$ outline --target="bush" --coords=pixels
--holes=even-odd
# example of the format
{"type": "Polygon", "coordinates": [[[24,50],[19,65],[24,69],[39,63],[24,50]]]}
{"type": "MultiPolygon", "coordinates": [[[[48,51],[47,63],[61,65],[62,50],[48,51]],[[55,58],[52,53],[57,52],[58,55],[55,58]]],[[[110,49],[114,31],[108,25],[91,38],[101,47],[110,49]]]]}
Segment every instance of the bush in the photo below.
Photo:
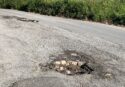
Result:
{"type": "Polygon", "coordinates": [[[116,24],[125,25],[125,3],[123,4],[124,3],[120,3],[118,7],[114,8],[117,9],[113,12],[112,19],[113,23],[116,24]]]}
{"type": "Polygon", "coordinates": [[[117,24],[125,25],[125,0],[0,0],[0,7],[3,8],[16,9],[26,11],[34,12],[47,15],[60,16],[62,16],[72,18],[80,19],[85,20],[85,19],[94,21],[103,22],[107,22],[117,24]]]}

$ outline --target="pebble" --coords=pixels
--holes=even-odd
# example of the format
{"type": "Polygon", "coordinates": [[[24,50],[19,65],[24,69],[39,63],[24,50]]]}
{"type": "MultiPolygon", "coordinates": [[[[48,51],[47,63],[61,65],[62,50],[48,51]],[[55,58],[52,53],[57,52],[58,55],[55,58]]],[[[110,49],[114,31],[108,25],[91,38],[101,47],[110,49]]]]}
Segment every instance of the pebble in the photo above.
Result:
{"type": "Polygon", "coordinates": [[[107,78],[111,79],[112,78],[112,74],[110,73],[106,73],[105,76],[105,78],[107,78]]]}
{"type": "Polygon", "coordinates": [[[62,63],[59,61],[55,61],[54,64],[56,65],[60,65],[62,63]]]}
{"type": "Polygon", "coordinates": [[[71,64],[68,62],[67,61],[66,66],[69,66],[71,64]]]}
{"type": "Polygon", "coordinates": [[[69,75],[73,74],[70,72],[72,71],[66,70],[66,74],[69,75]]]}
{"type": "Polygon", "coordinates": [[[62,65],[66,65],[66,61],[64,60],[62,60],[61,63],[62,65]]]}
{"type": "Polygon", "coordinates": [[[85,62],[83,62],[79,61],[78,64],[78,66],[81,66],[85,64],[85,62]]]}
{"type": "Polygon", "coordinates": [[[64,67],[60,67],[60,71],[64,71],[65,70],[64,67]]]}
{"type": "Polygon", "coordinates": [[[72,65],[77,66],[78,64],[78,62],[74,61],[72,61],[72,65]]]}
{"type": "Polygon", "coordinates": [[[55,67],[55,69],[59,69],[60,68],[57,64],[55,67]]]}
{"type": "Polygon", "coordinates": [[[71,53],[71,56],[77,56],[77,53],[71,53]]]}
{"type": "MultiPolygon", "coordinates": [[[[64,73],[65,71],[65,74],[70,75],[71,75],[80,71],[80,67],[86,63],[79,60],[74,61],[72,60],[67,61],[65,60],[57,60],[59,61],[55,61],[54,64],[54,68],[56,71],[64,73]]],[[[110,77],[110,74],[105,74],[106,79],[107,78],[110,77]]]]}

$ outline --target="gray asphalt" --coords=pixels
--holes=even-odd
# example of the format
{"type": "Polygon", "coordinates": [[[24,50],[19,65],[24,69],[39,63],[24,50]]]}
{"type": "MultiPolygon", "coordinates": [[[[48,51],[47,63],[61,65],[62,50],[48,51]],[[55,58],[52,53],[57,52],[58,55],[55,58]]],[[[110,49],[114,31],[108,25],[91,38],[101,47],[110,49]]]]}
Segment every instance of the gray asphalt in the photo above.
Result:
{"type": "Polygon", "coordinates": [[[57,21],[53,18],[49,20],[49,23],[48,21],[41,18],[41,20],[48,24],[52,26],[55,26],[62,29],[69,30],[69,31],[83,34],[86,33],[90,33],[91,35],[99,37],[112,42],[121,44],[125,44],[125,28],[115,27],[109,25],[109,26],[105,24],[97,23],[89,22],[85,21],[71,20],[70,19],[68,20],[66,19],[62,21],[63,20],[57,21]]]}
{"type": "Polygon", "coordinates": [[[0,9],[0,87],[125,87],[125,37],[125,27],[118,27],[111,25],[107,25],[98,23],[76,20],[57,17],[46,16],[33,13],[29,13],[20,11],[0,9]],[[39,64],[45,64],[51,61],[50,55],[56,55],[64,53],[67,50],[74,50],[78,52],[83,53],[92,57],[93,61],[95,64],[95,68],[97,68],[93,74],[89,74],[70,76],[64,75],[60,73],[54,71],[50,71],[44,72],[40,69],[39,64]],[[105,73],[111,73],[111,79],[106,79],[102,78],[105,73]],[[32,22],[32,20],[38,20],[38,22],[32,22]],[[20,19],[25,18],[27,19],[20,19]]]}
{"type": "MultiPolygon", "coordinates": [[[[68,19],[58,18],[59,17],[44,16],[36,15],[38,16],[33,16],[35,17],[43,23],[47,25],[49,25],[55,27],[56,27],[67,30],[74,32],[83,34],[84,33],[90,33],[90,34],[104,39],[115,43],[121,44],[125,44],[125,28],[123,27],[118,27],[110,25],[103,24],[99,23],[95,23],[91,22],[83,21],[68,19]]],[[[2,13],[6,12],[13,15],[13,14],[26,15],[30,15],[22,12],[21,14],[15,11],[10,11],[10,12],[5,10],[1,10],[1,13],[4,12],[2,13]]]]}
{"type": "Polygon", "coordinates": [[[40,77],[42,78],[38,77],[40,78],[34,78],[21,81],[18,83],[14,83],[13,82],[12,87],[46,87],[44,86],[49,87],[65,87],[64,83],[62,81],[61,82],[59,78],[53,77],[40,77]],[[33,83],[35,84],[32,84],[33,83]],[[24,84],[25,84],[25,85],[24,86],[24,84]],[[61,85],[60,86],[60,84],[61,84],[61,85]]]}

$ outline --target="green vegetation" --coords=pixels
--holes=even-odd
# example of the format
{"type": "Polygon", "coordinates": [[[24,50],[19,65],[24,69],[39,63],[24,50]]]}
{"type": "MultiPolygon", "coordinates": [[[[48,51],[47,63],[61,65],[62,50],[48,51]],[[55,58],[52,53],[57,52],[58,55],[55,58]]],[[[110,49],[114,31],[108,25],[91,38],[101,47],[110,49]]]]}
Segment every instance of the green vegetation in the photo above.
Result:
{"type": "Polygon", "coordinates": [[[110,23],[116,24],[125,25],[125,0],[0,0],[0,7],[3,8],[16,9],[25,11],[29,11],[38,13],[43,14],[57,16],[64,16],[64,17],[80,19],[85,20],[90,20],[99,22],[110,23]]]}

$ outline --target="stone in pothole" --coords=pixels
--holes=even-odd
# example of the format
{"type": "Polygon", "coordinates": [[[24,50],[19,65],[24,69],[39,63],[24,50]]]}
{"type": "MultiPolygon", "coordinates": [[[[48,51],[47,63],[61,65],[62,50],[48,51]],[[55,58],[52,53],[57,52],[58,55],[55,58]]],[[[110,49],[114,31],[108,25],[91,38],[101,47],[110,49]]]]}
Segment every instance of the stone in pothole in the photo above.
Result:
{"type": "Polygon", "coordinates": [[[52,62],[50,66],[52,67],[50,68],[58,72],[69,75],[80,74],[88,73],[89,74],[94,70],[86,64],[88,63],[82,61],[76,60],[77,61],[67,60],[59,60],[61,61],[56,61],[52,62]]]}
{"type": "Polygon", "coordinates": [[[46,71],[48,69],[54,70],[63,74],[71,75],[80,74],[85,74],[85,73],[89,74],[93,71],[94,71],[88,64],[88,62],[83,60],[80,60],[81,57],[78,53],[74,52],[67,52],[69,53],[65,53],[57,56],[56,59],[55,59],[51,62],[48,64],[44,65],[40,64],[41,69],[46,71]]]}

